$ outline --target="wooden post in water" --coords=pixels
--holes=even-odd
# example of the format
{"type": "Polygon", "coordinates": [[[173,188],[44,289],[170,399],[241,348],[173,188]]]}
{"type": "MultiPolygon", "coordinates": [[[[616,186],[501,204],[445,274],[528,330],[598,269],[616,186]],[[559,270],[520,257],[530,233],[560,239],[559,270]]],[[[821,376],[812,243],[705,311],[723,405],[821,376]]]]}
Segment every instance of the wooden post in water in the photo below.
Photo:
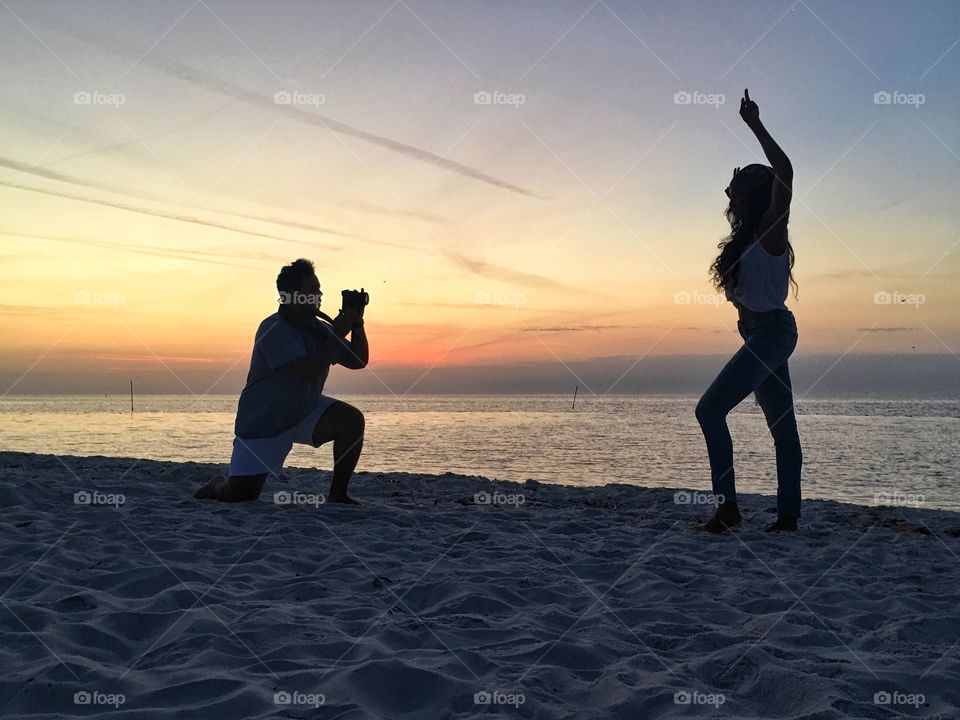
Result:
{"type": "Polygon", "coordinates": [[[571,409],[575,409],[575,404],[577,395],[578,385],[578,383],[575,387],[575,391],[573,399],[573,403],[571,409]]]}
{"type": "Polygon", "coordinates": [[[133,382],[131,378],[130,383],[130,404],[131,414],[132,414],[134,410],[133,391],[133,382]]]}

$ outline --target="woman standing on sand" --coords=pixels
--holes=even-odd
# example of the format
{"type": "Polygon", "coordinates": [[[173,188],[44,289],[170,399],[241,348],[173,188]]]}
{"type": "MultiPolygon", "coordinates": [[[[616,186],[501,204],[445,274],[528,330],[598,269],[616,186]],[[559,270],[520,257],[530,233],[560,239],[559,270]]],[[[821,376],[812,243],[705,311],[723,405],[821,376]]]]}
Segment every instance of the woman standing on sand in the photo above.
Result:
{"type": "Polygon", "coordinates": [[[753,164],[737,170],[725,191],[730,201],[725,213],[732,231],[719,245],[720,252],[710,268],[713,283],[739,311],[738,330],[745,343],[727,363],[699,401],[695,413],[705,437],[710,463],[713,491],[719,501],[715,512],[701,529],[721,533],[742,521],[736,498],[732,440],[726,423],[727,414],[752,392],[762,410],[775,444],[778,482],[777,501],[778,518],[766,531],[796,530],[800,509],[800,482],[802,457],[787,361],[797,345],[798,334],[794,315],[785,305],[792,276],[794,257],[787,230],[792,192],[793,169],[789,159],[760,122],[758,107],[745,89],[739,113],[759,141],[770,165],[753,164]]]}

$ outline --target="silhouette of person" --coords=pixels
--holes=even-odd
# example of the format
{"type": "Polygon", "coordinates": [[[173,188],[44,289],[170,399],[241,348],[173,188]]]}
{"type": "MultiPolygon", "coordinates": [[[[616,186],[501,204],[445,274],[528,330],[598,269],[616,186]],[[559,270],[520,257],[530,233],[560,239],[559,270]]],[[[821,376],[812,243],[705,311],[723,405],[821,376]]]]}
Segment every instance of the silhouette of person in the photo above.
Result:
{"type": "Polygon", "coordinates": [[[338,364],[354,370],[367,366],[369,353],[363,317],[367,293],[345,290],[343,294],[343,307],[335,320],[319,311],[322,294],[312,262],[303,258],[283,267],[276,281],[281,303],[277,312],[262,321],[257,331],[247,380],[238,402],[233,449],[228,477],[217,477],[195,492],[194,498],[236,502],[258,499],[268,475],[278,475],[294,443],[308,444],[316,447],[333,440],[334,471],[327,502],[358,504],[346,491],[362,450],[365,420],[361,410],[322,393],[331,365],[338,364]]]}
{"type": "Polygon", "coordinates": [[[793,278],[794,252],[787,235],[793,176],[792,163],[761,123],[758,108],[746,89],[738,112],[759,141],[770,165],[753,164],[737,170],[725,191],[730,201],[725,213],[732,232],[719,245],[720,252],[710,268],[712,281],[739,310],[738,330],[744,342],[701,397],[695,412],[705,438],[717,508],[701,529],[720,533],[741,523],[736,494],[732,441],[726,420],[728,413],[752,392],[762,410],[775,446],[778,483],[777,496],[777,519],[766,531],[796,530],[800,514],[802,453],[795,415],[791,381],[787,362],[797,345],[798,335],[795,317],[785,304],[793,278]]]}

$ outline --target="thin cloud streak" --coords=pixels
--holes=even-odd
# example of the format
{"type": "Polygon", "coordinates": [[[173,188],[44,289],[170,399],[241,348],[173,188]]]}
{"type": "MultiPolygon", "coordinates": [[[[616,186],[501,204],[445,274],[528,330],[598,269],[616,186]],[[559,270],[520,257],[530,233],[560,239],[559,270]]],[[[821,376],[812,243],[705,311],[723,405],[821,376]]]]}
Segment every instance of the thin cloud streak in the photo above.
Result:
{"type": "MultiPolygon", "coordinates": [[[[176,203],[160,195],[141,191],[136,193],[119,186],[30,165],[8,157],[0,156],[0,166],[43,179],[73,185],[87,189],[102,191],[137,200],[175,205],[176,203]]],[[[286,227],[299,230],[303,230],[402,249],[417,249],[402,244],[378,240],[328,227],[270,216],[253,214],[236,211],[212,210],[204,208],[190,207],[191,209],[286,227]]],[[[218,223],[217,227],[234,229],[218,223]]],[[[265,237],[274,237],[269,235],[261,235],[265,237]]],[[[236,231],[245,232],[241,228],[236,231]]]]}
{"type": "Polygon", "coordinates": [[[570,332],[599,331],[633,329],[665,329],[664,326],[642,325],[597,325],[586,324],[582,325],[560,326],[538,327],[527,327],[519,329],[522,332],[547,333],[570,332]]]}
{"type": "Polygon", "coordinates": [[[410,218],[431,224],[444,225],[448,223],[448,219],[435,214],[413,210],[391,208],[364,202],[351,201],[325,202],[330,206],[357,212],[394,217],[410,218]]]}
{"type": "Polygon", "coordinates": [[[544,199],[529,190],[429,151],[337,121],[319,114],[310,112],[288,105],[280,105],[251,91],[235,86],[220,78],[156,55],[144,55],[141,50],[112,39],[108,39],[89,32],[53,28],[79,40],[96,46],[103,50],[123,56],[140,58],[140,62],[169,75],[212,91],[232,97],[314,127],[320,127],[367,142],[430,165],[448,170],[469,178],[528,197],[544,199]]]}
{"type": "Polygon", "coordinates": [[[154,209],[139,207],[124,203],[102,199],[92,198],[67,192],[41,188],[34,186],[0,181],[0,187],[6,187],[45,195],[118,209],[139,214],[233,232],[251,236],[271,239],[291,243],[312,245],[326,251],[335,252],[342,251],[340,247],[320,244],[309,241],[292,239],[266,233],[245,229],[232,225],[185,214],[180,214],[154,209]]]}
{"type": "Polygon", "coordinates": [[[59,314],[58,309],[32,306],[20,306],[4,304],[0,306],[0,315],[11,316],[46,316],[59,314]]]}
{"type": "Polygon", "coordinates": [[[569,285],[545,276],[522,271],[514,270],[481,260],[469,257],[454,250],[446,250],[446,257],[457,266],[473,274],[500,282],[513,283],[539,288],[560,290],[601,297],[602,294],[594,291],[569,285]]]}
{"type": "Polygon", "coordinates": [[[89,239],[15,232],[0,230],[0,235],[13,238],[21,238],[57,242],[94,248],[116,250],[172,259],[184,260],[237,268],[260,271],[260,268],[231,261],[223,258],[235,258],[239,254],[241,259],[261,260],[284,264],[288,259],[261,253],[249,253],[244,257],[243,253],[218,253],[184,249],[170,249],[144,245],[89,239]]]}
{"type": "Polygon", "coordinates": [[[47,168],[84,157],[133,148],[148,141],[179,133],[196,126],[226,109],[229,104],[224,104],[211,111],[192,119],[186,123],[154,133],[132,139],[82,151],[61,157],[34,167],[39,168],[47,168]]]}
{"type": "MultiPolygon", "coordinates": [[[[198,117],[185,124],[129,140],[118,142],[108,142],[106,138],[94,135],[84,128],[73,126],[44,117],[27,113],[17,108],[5,107],[3,111],[26,117],[32,121],[31,130],[38,123],[55,127],[62,131],[68,131],[70,135],[81,134],[100,146],[69,154],[31,167],[36,168],[49,168],[81,158],[120,151],[124,155],[135,155],[139,158],[157,159],[143,147],[145,142],[159,138],[177,134],[197,125],[229,107],[233,103],[228,103],[198,117]]],[[[401,209],[360,201],[312,199],[308,202],[313,206],[323,206],[368,215],[409,219],[436,225],[445,225],[449,222],[446,218],[434,213],[409,209],[401,209]]],[[[371,242],[383,244],[383,241],[364,238],[371,242]]],[[[12,177],[16,173],[8,173],[0,178],[12,177]]]]}

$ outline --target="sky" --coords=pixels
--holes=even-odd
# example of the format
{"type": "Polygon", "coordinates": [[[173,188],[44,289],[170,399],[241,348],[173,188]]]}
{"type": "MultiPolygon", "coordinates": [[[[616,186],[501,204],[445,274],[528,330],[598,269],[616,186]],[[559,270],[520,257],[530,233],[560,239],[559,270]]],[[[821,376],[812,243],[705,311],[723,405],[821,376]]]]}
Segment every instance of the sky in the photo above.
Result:
{"type": "Polygon", "coordinates": [[[275,279],[281,265],[303,256],[316,262],[327,313],[336,314],[341,289],[365,287],[372,362],[348,387],[369,391],[569,390],[575,383],[619,390],[670,388],[678,366],[698,367],[694,387],[739,347],[735,310],[712,291],[706,272],[728,227],[723,192],[734,167],[763,161],[761,149],[736,112],[745,86],[796,169],[790,231],[800,292],[788,300],[801,330],[795,361],[853,380],[866,374],[908,389],[920,365],[954,390],[960,362],[960,221],[955,199],[960,170],[960,5],[955,2],[630,2],[607,0],[532,2],[243,2],[175,0],[159,3],[4,0],[0,5],[0,114],[5,140],[0,151],[0,392],[123,392],[131,378],[151,392],[238,392],[243,385],[256,325],[276,309],[275,279]]]}

